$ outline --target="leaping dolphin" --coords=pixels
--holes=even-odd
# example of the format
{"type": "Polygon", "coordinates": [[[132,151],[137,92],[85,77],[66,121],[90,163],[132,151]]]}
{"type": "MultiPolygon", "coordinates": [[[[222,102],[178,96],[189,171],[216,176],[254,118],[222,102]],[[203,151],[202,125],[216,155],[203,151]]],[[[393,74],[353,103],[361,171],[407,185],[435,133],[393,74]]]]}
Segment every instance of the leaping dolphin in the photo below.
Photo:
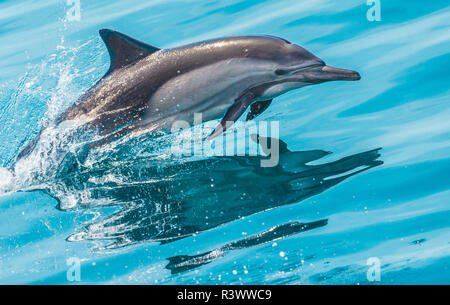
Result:
{"type": "MultiPolygon", "coordinates": [[[[266,110],[274,98],[288,91],[310,85],[336,80],[360,80],[360,75],[354,71],[327,66],[325,62],[305,49],[282,38],[270,36],[249,36],[229,37],[204,41],[170,49],[161,49],[144,43],[121,33],[107,29],[101,29],[100,34],[109,52],[111,64],[107,73],[70,108],[60,116],[57,122],[68,121],[85,122],[97,128],[104,137],[102,143],[111,141],[125,133],[138,130],[149,131],[169,129],[175,121],[183,120],[191,124],[194,122],[194,113],[201,113],[204,121],[222,118],[221,122],[210,135],[209,139],[216,137],[234,122],[251,106],[246,120],[252,120],[266,110]]],[[[21,152],[23,156],[33,148],[31,144],[21,152]]]]}

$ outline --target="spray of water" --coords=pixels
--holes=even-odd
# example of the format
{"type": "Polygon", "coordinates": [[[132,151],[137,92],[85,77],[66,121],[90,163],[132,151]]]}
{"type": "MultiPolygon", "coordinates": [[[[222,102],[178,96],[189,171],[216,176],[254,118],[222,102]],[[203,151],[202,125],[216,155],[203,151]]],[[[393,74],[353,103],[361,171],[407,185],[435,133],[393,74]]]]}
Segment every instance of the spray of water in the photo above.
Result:
{"type": "Polygon", "coordinates": [[[38,64],[28,64],[26,73],[15,83],[10,82],[2,85],[0,93],[1,108],[0,117],[0,123],[2,127],[0,133],[0,147],[2,168],[0,170],[0,193],[6,193],[29,188],[33,185],[39,185],[53,176],[55,169],[59,166],[62,151],[72,152],[77,150],[80,144],[76,136],[76,132],[79,126],[53,126],[54,119],[70,105],[106,71],[107,61],[99,39],[92,39],[83,44],[76,47],[70,47],[65,45],[63,37],[60,43],[53,54],[49,55],[38,64]],[[41,129],[42,131],[35,149],[29,156],[15,164],[15,159],[18,153],[30,142],[38,136],[41,129]],[[7,169],[14,168],[12,171],[7,169]]]}

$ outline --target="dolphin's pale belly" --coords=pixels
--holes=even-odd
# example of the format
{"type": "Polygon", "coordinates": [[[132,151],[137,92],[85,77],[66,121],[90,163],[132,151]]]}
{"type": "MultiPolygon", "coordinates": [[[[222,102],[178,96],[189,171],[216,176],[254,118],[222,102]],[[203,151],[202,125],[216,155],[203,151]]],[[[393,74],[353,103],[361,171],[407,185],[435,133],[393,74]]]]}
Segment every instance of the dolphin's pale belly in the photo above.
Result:
{"type": "Polygon", "coordinates": [[[224,113],[244,91],[254,84],[266,80],[267,76],[267,71],[273,69],[271,63],[239,58],[222,61],[184,73],[181,70],[178,77],[173,78],[164,84],[154,93],[149,102],[149,106],[148,110],[142,119],[139,125],[143,127],[154,127],[158,129],[170,129],[172,124],[176,121],[185,121],[191,124],[194,122],[194,113],[201,113],[203,122],[222,117],[224,113]]]}
{"type": "Polygon", "coordinates": [[[291,90],[300,88],[308,85],[307,83],[297,82],[284,82],[272,86],[265,90],[261,96],[258,98],[261,100],[267,100],[272,99],[285,93],[291,90]]]}

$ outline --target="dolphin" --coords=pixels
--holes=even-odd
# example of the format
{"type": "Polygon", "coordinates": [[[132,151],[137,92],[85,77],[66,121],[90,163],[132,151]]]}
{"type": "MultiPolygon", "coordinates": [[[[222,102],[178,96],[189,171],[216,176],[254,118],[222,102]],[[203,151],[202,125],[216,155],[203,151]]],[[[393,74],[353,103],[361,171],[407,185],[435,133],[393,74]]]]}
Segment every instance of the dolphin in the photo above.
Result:
{"type": "MultiPolygon", "coordinates": [[[[359,72],[329,66],[322,60],[300,46],[275,36],[248,36],[228,37],[204,41],[170,49],[160,49],[113,30],[102,28],[99,32],[110,54],[110,66],[106,74],[71,107],[59,116],[55,123],[59,124],[64,121],[85,123],[96,128],[103,138],[96,145],[107,143],[126,133],[137,131],[151,132],[161,130],[170,130],[174,122],[182,121],[194,124],[194,113],[201,113],[204,121],[223,118],[208,138],[212,139],[226,130],[251,107],[246,120],[252,120],[268,108],[274,98],[288,91],[310,85],[337,80],[360,80],[359,72]]],[[[37,141],[33,141],[22,151],[21,156],[26,155],[37,141]]]]}

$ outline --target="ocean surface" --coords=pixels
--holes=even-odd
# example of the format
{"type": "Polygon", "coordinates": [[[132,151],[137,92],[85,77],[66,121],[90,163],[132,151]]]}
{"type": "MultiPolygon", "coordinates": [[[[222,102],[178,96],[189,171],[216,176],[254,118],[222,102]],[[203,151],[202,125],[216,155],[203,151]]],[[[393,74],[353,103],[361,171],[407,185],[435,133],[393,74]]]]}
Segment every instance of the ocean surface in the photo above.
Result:
{"type": "Polygon", "coordinates": [[[365,0],[201,1],[81,0],[77,11],[77,1],[39,0],[0,0],[0,270],[0,284],[423,284],[450,284],[450,7],[448,1],[381,0],[380,20],[369,21],[368,12],[372,7],[365,0]],[[280,159],[277,167],[261,168],[262,155],[225,157],[181,158],[169,153],[175,136],[134,138],[98,149],[86,155],[73,140],[76,136],[49,127],[35,154],[16,168],[14,176],[9,170],[21,149],[99,79],[109,67],[109,56],[98,34],[100,28],[111,28],[160,48],[168,48],[211,38],[236,35],[266,34],[279,36],[308,49],[331,65],[359,71],[363,79],[357,82],[332,82],[293,91],[277,98],[257,121],[279,121],[280,159]]]}

